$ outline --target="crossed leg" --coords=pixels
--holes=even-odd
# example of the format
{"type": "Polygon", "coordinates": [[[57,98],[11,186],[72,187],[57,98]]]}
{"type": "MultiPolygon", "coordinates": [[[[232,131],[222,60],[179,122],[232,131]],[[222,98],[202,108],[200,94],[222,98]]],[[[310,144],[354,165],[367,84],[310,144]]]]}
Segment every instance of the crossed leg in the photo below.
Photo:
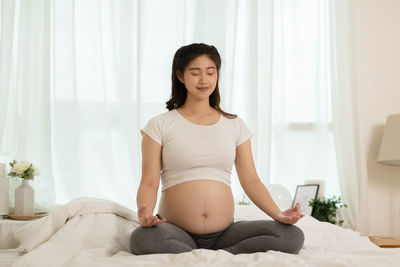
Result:
{"type": "Polygon", "coordinates": [[[139,227],[134,230],[131,235],[130,242],[130,246],[132,254],[141,255],[145,254],[166,253],[181,253],[185,252],[190,251],[197,248],[196,244],[192,238],[187,232],[175,225],[166,222],[152,227],[139,227]]]}
{"type": "MultiPolygon", "coordinates": [[[[293,225],[287,225],[276,221],[262,220],[255,220],[251,221],[238,221],[229,226],[219,238],[215,242],[211,248],[215,250],[222,249],[234,254],[262,252],[273,250],[287,253],[298,254],[304,243],[304,235],[301,229],[293,225]]],[[[195,241],[187,232],[175,225],[166,222],[153,227],[138,227],[132,232],[130,242],[131,252],[136,255],[160,253],[183,253],[197,248],[195,241]]]]}
{"type": "Polygon", "coordinates": [[[247,253],[264,252],[270,250],[274,250],[294,254],[298,254],[304,243],[304,235],[301,229],[293,225],[287,225],[276,221],[266,220],[255,220],[251,221],[238,221],[233,224],[218,238],[211,249],[222,249],[234,254],[247,253]]]}

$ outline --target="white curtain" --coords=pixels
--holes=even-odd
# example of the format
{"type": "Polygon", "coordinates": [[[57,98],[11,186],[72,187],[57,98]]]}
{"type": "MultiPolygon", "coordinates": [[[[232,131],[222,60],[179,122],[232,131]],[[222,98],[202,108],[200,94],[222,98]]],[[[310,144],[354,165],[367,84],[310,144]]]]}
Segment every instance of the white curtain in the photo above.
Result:
{"type": "MultiPolygon", "coordinates": [[[[334,148],[331,127],[330,98],[329,1],[306,0],[232,1],[177,1],[150,0],[146,1],[74,1],[70,0],[42,1],[32,9],[24,9],[28,1],[3,1],[2,26],[18,36],[28,35],[20,25],[3,26],[4,21],[10,23],[9,10],[17,20],[25,20],[21,13],[29,10],[34,25],[44,23],[40,30],[47,38],[35,39],[44,56],[28,45],[29,56],[42,63],[16,77],[1,70],[1,114],[0,119],[2,130],[0,153],[4,162],[15,158],[34,161],[44,174],[35,180],[35,189],[47,192],[36,196],[44,203],[62,203],[79,196],[91,196],[104,197],[135,209],[136,192],[141,176],[140,148],[141,138],[139,130],[152,116],[166,111],[165,104],[170,94],[170,73],[173,54],[180,46],[195,42],[209,43],[217,47],[223,60],[220,84],[223,110],[241,115],[255,135],[252,141],[255,162],[260,178],[266,183],[277,183],[286,187],[293,195],[296,186],[311,178],[325,180],[327,185],[327,194],[339,194],[334,148]],[[32,124],[32,118],[25,117],[23,112],[15,108],[15,101],[29,101],[34,109],[41,109],[34,115],[43,125],[32,125],[40,134],[27,133],[27,138],[16,134],[21,126],[13,117],[22,117],[32,124]],[[42,79],[40,86],[25,87],[36,94],[21,94],[14,97],[14,101],[3,101],[3,94],[10,98],[13,84],[33,75],[42,79]],[[37,97],[46,102],[38,104],[37,97]]],[[[26,63],[13,54],[5,64],[10,72],[26,63]]],[[[243,194],[234,169],[232,175],[232,189],[236,198],[240,200],[243,194]]],[[[24,50],[13,41],[8,49],[18,53],[24,50]]],[[[2,45],[8,42],[2,30],[2,45]]]]}
{"type": "Polygon", "coordinates": [[[291,192],[295,192],[296,185],[303,184],[305,180],[323,180],[325,184],[325,196],[329,197],[340,194],[338,181],[333,138],[331,127],[330,66],[329,1],[275,1],[273,12],[274,16],[273,26],[274,24],[272,71],[272,96],[271,107],[272,111],[271,164],[270,178],[272,183],[279,183],[288,188],[291,192]]]}
{"type": "MultiPolygon", "coordinates": [[[[0,75],[0,158],[1,162],[8,162],[13,159],[30,161],[40,168],[42,178],[36,178],[32,184],[36,190],[36,206],[40,209],[44,209],[55,202],[55,194],[52,169],[51,135],[50,68],[50,0],[28,1],[3,0],[1,4],[0,75]]],[[[14,207],[14,190],[21,183],[13,177],[10,181],[10,206],[14,207]]]]}
{"type": "Polygon", "coordinates": [[[338,0],[331,4],[330,10],[332,45],[332,93],[333,115],[333,130],[334,134],[340,186],[344,202],[348,204],[345,215],[348,226],[364,234],[368,234],[369,230],[368,204],[367,195],[368,190],[367,187],[366,152],[361,138],[362,134],[360,125],[359,102],[359,93],[355,84],[355,68],[354,61],[355,57],[354,26],[354,21],[352,16],[354,13],[353,1],[338,0]]]}

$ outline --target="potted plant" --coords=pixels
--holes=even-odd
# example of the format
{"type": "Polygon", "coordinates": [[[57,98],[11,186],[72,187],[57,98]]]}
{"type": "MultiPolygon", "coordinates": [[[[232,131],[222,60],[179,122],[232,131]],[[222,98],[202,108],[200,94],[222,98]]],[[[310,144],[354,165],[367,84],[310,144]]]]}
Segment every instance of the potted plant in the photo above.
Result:
{"type": "Polygon", "coordinates": [[[316,198],[310,201],[309,204],[313,209],[311,216],[322,222],[328,222],[334,224],[342,225],[344,220],[340,219],[338,221],[337,214],[338,208],[347,207],[347,205],[342,203],[341,197],[340,196],[338,197],[334,196],[330,198],[321,198],[323,199],[316,198]]]}

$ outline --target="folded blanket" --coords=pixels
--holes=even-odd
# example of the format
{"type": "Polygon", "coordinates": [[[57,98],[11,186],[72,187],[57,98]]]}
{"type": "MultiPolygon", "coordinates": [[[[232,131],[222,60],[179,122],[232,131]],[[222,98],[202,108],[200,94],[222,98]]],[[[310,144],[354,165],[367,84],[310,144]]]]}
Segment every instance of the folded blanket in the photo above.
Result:
{"type": "Polygon", "coordinates": [[[125,207],[107,200],[95,198],[78,198],[68,203],[59,207],[47,216],[17,229],[14,233],[15,238],[22,244],[18,248],[18,253],[23,254],[32,251],[51,237],[68,221],[77,216],[92,214],[114,214],[127,220],[134,224],[134,228],[140,224],[136,213],[125,207]]]}

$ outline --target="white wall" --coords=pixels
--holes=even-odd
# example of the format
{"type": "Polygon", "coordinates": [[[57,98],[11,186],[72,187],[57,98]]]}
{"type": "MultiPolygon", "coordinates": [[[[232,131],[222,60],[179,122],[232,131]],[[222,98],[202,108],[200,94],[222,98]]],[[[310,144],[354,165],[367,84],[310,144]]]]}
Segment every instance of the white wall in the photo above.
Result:
{"type": "Polygon", "coordinates": [[[358,0],[354,2],[355,24],[356,58],[356,79],[358,90],[360,94],[361,123],[363,143],[365,145],[368,179],[369,235],[388,235],[400,237],[400,167],[387,166],[376,162],[384,124],[388,114],[400,113],[400,0],[358,0]]]}

